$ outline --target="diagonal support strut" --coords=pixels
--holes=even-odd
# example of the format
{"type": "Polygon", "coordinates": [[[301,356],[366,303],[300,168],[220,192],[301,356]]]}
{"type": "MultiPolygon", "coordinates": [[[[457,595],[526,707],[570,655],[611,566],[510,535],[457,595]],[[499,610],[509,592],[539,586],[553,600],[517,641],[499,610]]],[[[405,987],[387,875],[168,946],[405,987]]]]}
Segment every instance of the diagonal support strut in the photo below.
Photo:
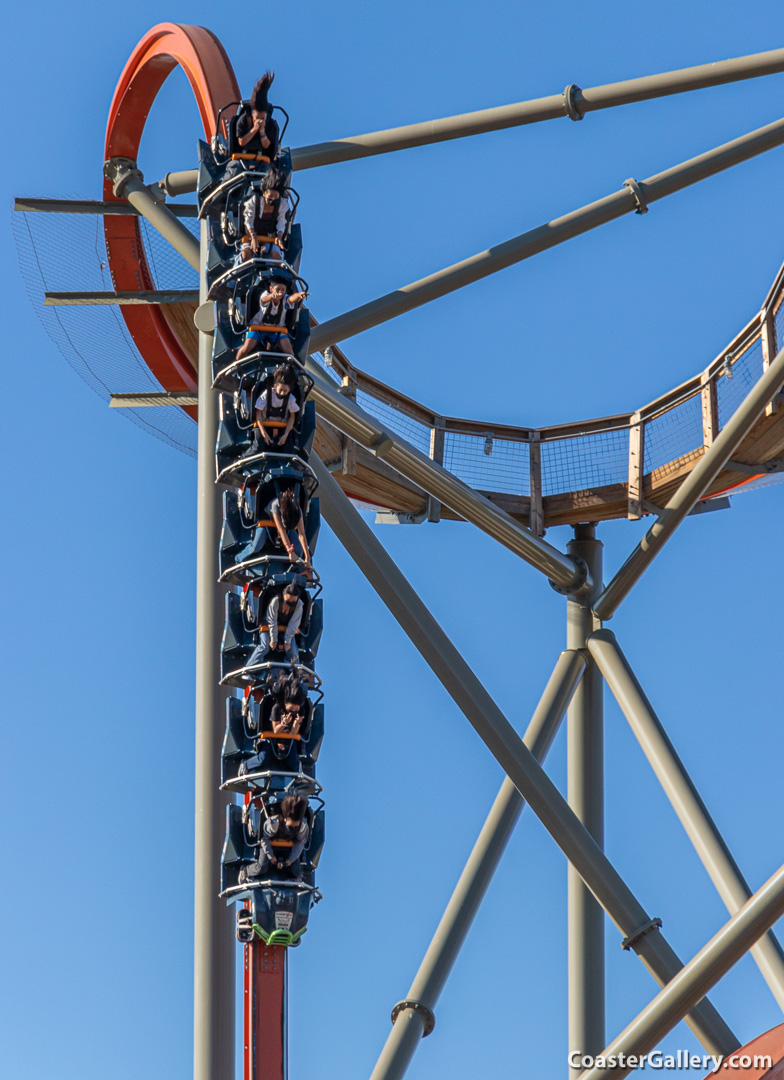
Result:
{"type": "MultiPolygon", "coordinates": [[[[588,649],[614,696],[728,911],[733,916],[751,896],[751,890],[666,733],[612,632],[602,628],[588,639],[588,649]]],[[[752,955],[778,1004],[784,1011],[784,951],[771,930],[751,948],[752,955]]]]}
{"type": "MultiPolygon", "coordinates": [[[[524,806],[524,799],[507,777],[501,787],[405,1000],[418,1003],[432,1013],[449,976],[524,806]]],[[[581,653],[569,650],[561,653],[522,740],[540,764],[545,759],[585,667],[585,659],[581,653]]],[[[425,1031],[426,1013],[411,1006],[399,1010],[370,1080],[402,1080],[425,1031]]]]}

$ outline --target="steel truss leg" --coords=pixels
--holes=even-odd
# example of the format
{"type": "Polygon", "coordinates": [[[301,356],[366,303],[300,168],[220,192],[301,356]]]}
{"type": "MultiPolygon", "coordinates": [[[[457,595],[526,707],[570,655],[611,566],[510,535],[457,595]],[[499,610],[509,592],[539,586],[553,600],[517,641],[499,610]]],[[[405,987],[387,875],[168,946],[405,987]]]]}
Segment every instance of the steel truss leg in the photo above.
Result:
{"type": "Polygon", "coordinates": [[[784,382],[784,349],[782,349],[733,414],[716,439],[667,504],[663,511],[615,575],[595,605],[596,614],[603,620],[610,618],[648,566],[732,457],[768,404],[784,382]]]}
{"type": "MultiPolygon", "coordinates": [[[[230,798],[220,792],[220,759],[223,734],[222,705],[225,696],[219,687],[219,654],[223,623],[222,589],[217,585],[219,544],[222,515],[219,493],[215,483],[215,449],[218,426],[217,394],[211,388],[212,334],[199,332],[199,403],[198,448],[196,658],[195,896],[194,927],[194,1080],[234,1080],[234,971],[236,946],[230,909],[219,898],[219,867],[225,831],[225,808],[230,798]]],[[[201,226],[203,261],[206,266],[207,234],[205,221],[201,226]]],[[[202,272],[202,293],[207,293],[202,272]]]]}
{"type": "MultiPolygon", "coordinates": [[[[750,889],[637,679],[611,631],[601,629],[587,642],[590,652],[610,688],[720,896],[731,915],[738,911],[751,895],[750,889]]],[[[750,951],[780,1007],[784,1008],[784,950],[770,930],[750,951]]]]}
{"type": "MultiPolygon", "coordinates": [[[[322,514],[337,536],[470,723],[602,905],[659,984],[664,985],[683,967],[682,963],[659,931],[652,927],[650,917],[579,820],[493,700],[323,464],[313,454],[309,460],[317,476],[322,514]]],[[[707,998],[697,1004],[686,1021],[709,1052],[727,1054],[738,1048],[740,1043],[707,998]]]]}
{"type": "MultiPolygon", "coordinates": [[[[583,1054],[596,1054],[605,1044],[604,912],[574,867],[568,867],[568,891],[569,1049],[583,1054]]],[[[604,768],[603,683],[593,658],[588,655],[586,669],[568,710],[568,803],[600,848],[604,846],[604,768]]],[[[577,525],[574,539],[568,545],[568,553],[587,562],[593,587],[590,595],[580,601],[572,596],[567,603],[567,649],[585,649],[587,639],[596,627],[590,603],[601,590],[602,574],[602,543],[596,539],[594,525],[577,525]]]]}
{"type": "MultiPolygon", "coordinates": [[[[391,1030],[370,1080],[402,1080],[425,1031],[425,1009],[432,1013],[449,976],[524,806],[524,800],[507,777],[503,783],[405,1000],[413,1004],[398,1011],[391,1030]]],[[[566,650],[560,656],[532,718],[523,740],[538,762],[544,761],[586,664],[584,654],[566,650]]]]}
{"type": "Polygon", "coordinates": [[[784,865],[744,905],[602,1053],[602,1058],[625,1056],[625,1063],[618,1062],[614,1067],[602,1068],[597,1065],[581,1073],[581,1080],[622,1080],[638,1063],[629,1064],[629,1055],[642,1055],[653,1049],[702,995],[715,984],[784,913],[784,865]]]}

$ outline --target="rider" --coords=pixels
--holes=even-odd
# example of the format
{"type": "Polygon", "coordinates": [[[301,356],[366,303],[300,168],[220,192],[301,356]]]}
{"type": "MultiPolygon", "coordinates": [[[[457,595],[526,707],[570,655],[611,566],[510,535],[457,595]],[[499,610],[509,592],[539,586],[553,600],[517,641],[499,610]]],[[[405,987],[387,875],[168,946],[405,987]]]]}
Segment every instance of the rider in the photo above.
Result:
{"type": "Polygon", "coordinates": [[[271,167],[260,181],[253,184],[254,190],[242,205],[242,217],[253,255],[278,260],[282,260],[282,252],[289,211],[289,201],[284,192],[284,182],[275,169],[271,167]],[[277,241],[277,247],[272,243],[260,244],[259,237],[274,237],[277,241]]]}
{"type": "Polygon", "coordinates": [[[268,289],[260,296],[260,308],[250,321],[250,325],[259,324],[270,325],[278,329],[259,331],[250,329],[236,354],[236,360],[241,360],[262,348],[287,353],[290,357],[294,355],[292,341],[285,323],[286,314],[309,295],[303,291],[287,294],[287,283],[279,278],[271,278],[268,289]]]}
{"type": "Polygon", "coordinates": [[[267,629],[261,631],[258,645],[253,650],[246,663],[245,667],[252,667],[263,663],[270,652],[275,652],[281,646],[285,656],[293,664],[299,663],[299,655],[296,639],[304,612],[301,587],[294,582],[284,585],[282,593],[276,592],[268,604],[266,615],[267,629]],[[285,625],[282,641],[279,641],[279,625],[285,625]]]}
{"type": "Polygon", "coordinates": [[[238,883],[243,884],[249,879],[262,877],[273,869],[281,871],[281,876],[297,879],[302,877],[301,856],[310,834],[310,829],[306,817],[307,801],[303,796],[287,795],[281,802],[276,813],[269,815],[263,810],[265,818],[261,833],[259,859],[240,870],[238,883]]]}
{"type": "Polygon", "coordinates": [[[267,157],[271,162],[276,157],[279,146],[279,127],[272,117],[267,98],[268,90],[274,79],[274,73],[268,70],[255,84],[250,99],[250,111],[243,110],[237,122],[236,133],[240,152],[267,157]]]}

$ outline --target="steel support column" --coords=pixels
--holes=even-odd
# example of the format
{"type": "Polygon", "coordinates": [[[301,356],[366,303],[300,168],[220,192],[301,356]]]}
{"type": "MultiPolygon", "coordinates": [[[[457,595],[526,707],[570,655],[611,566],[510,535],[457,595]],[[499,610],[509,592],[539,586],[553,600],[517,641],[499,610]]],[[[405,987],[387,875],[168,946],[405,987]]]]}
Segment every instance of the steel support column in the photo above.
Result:
{"type": "Polygon", "coordinates": [[[629,213],[644,209],[647,204],[662,198],[784,143],[784,118],[641,181],[627,181],[620,190],[556,219],[324,322],[313,328],[310,351],[318,351],[438,298],[629,213]]]}
{"type": "MultiPolygon", "coordinates": [[[[568,1043],[570,1051],[593,1055],[605,1045],[604,912],[574,867],[568,867],[568,1043]]],[[[604,767],[603,682],[592,657],[588,656],[585,672],[571,702],[567,716],[568,749],[567,764],[569,805],[600,848],[604,848],[604,767]]],[[[587,562],[593,586],[590,595],[580,600],[573,597],[567,600],[567,649],[585,650],[587,640],[596,627],[590,601],[602,590],[602,543],[596,539],[594,525],[575,525],[574,538],[568,545],[568,553],[587,562]]]]}
{"type": "MultiPolygon", "coordinates": [[[[196,632],[196,724],[194,952],[194,1080],[234,1080],[235,939],[232,912],[219,897],[220,858],[225,834],[226,805],[231,798],[220,792],[220,758],[224,727],[223,704],[226,693],[219,688],[219,657],[223,623],[223,589],[217,584],[219,543],[222,518],[221,501],[215,481],[215,450],[218,427],[218,395],[212,390],[211,365],[213,334],[199,331],[199,371],[196,632]]],[[[207,225],[201,222],[202,271],[201,280],[202,297],[206,296],[207,225]]]]}
{"type": "MultiPolygon", "coordinates": [[[[393,1026],[371,1076],[371,1080],[402,1080],[425,1031],[425,1009],[432,1014],[507,845],[524,805],[524,801],[510,780],[505,778],[405,1000],[425,1007],[417,1008],[413,1005],[400,1009],[393,1022],[393,1026]]],[[[538,762],[542,762],[547,754],[585,666],[584,653],[564,651],[560,656],[531,720],[523,740],[538,762]]]]}
{"type": "Polygon", "coordinates": [[[683,1016],[696,1000],[713,986],[784,913],[784,866],[782,866],[680,971],[673,979],[602,1053],[603,1058],[625,1056],[625,1063],[603,1068],[596,1066],[581,1073],[581,1080],[621,1080],[637,1065],[628,1063],[628,1055],[640,1055],[652,1050],[683,1016]]]}
{"type": "MultiPolygon", "coordinates": [[[[683,965],[662,934],[653,926],[650,917],[579,820],[483,686],[329,472],[314,454],[309,458],[318,479],[321,508],[323,516],[429,666],[581,876],[659,984],[664,986],[683,965]]],[[[741,1045],[707,998],[696,1005],[686,1021],[709,1052],[730,1053],[741,1045]]]]}
{"type": "Polygon", "coordinates": [[[297,148],[292,151],[293,166],[298,171],[330,164],[552,119],[571,117],[576,120],[589,112],[784,71],[784,48],[760,53],[585,89],[571,85],[564,92],[522,102],[297,148]]]}
{"type": "MultiPolygon", "coordinates": [[[[751,890],[666,733],[611,630],[600,630],[587,641],[590,653],[611,690],[721,898],[731,915],[738,911],[751,895],[751,890]]],[[[780,1007],[784,1010],[784,950],[770,930],[751,949],[752,955],[780,1007]]]]}
{"type": "Polygon", "coordinates": [[[651,562],[735,453],[784,381],[784,348],[779,353],[739,406],[698,463],[683,482],[638,545],[617,572],[595,605],[596,615],[603,620],[610,618],[651,562]]]}

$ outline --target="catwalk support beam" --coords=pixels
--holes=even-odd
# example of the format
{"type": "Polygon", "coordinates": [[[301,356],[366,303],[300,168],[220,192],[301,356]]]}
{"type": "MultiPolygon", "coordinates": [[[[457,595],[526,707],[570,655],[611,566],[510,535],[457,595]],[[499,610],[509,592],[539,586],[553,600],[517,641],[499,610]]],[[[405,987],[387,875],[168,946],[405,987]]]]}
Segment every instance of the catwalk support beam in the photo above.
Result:
{"type": "MultiPolygon", "coordinates": [[[[299,171],[331,164],[558,118],[580,119],[589,112],[771,74],[784,71],[784,48],[584,89],[571,84],[564,92],[522,102],[295,148],[292,152],[293,167],[299,171]]],[[[177,189],[177,193],[195,189],[195,174],[192,188],[177,189]]]]}
{"type": "MultiPolygon", "coordinates": [[[[668,982],[683,965],[656,925],[576,816],[481,683],[323,464],[313,455],[310,460],[319,482],[320,503],[323,516],[426,662],[578,872],[660,986],[668,982]]],[[[686,1020],[709,1053],[729,1054],[741,1044],[707,999],[697,1004],[686,1020]]]]}
{"type": "Polygon", "coordinates": [[[783,865],[723,927],[602,1053],[603,1058],[615,1057],[616,1063],[605,1067],[594,1066],[581,1072],[581,1080],[620,1080],[631,1072],[637,1063],[629,1064],[629,1056],[638,1057],[652,1050],[676,1024],[686,1010],[715,984],[784,913],[784,867],[783,865]],[[616,1060],[624,1056],[624,1064],[616,1060]]]}
{"type": "Polygon", "coordinates": [[[328,382],[322,370],[311,359],[307,366],[315,380],[312,393],[319,415],[362,446],[372,451],[385,462],[464,519],[478,527],[545,574],[558,586],[565,589],[579,589],[585,581],[585,573],[573,559],[535,535],[490,501],[386,428],[328,382]]]}
{"type": "Polygon", "coordinates": [[[658,553],[736,452],[784,381],[784,348],[778,354],[738,407],[699,462],[680,486],[632,553],[615,575],[595,605],[596,615],[603,620],[610,618],[658,553]]]}
{"type": "MultiPolygon", "coordinates": [[[[402,1006],[396,1008],[393,1026],[371,1076],[371,1080],[399,1080],[403,1077],[426,1030],[427,1015],[432,1014],[507,845],[524,805],[524,801],[510,780],[506,777],[497,796],[402,1006]]],[[[582,653],[565,651],[560,656],[531,720],[523,740],[537,761],[542,762],[547,754],[585,666],[585,657],[582,653]]]]}
{"type": "MultiPolygon", "coordinates": [[[[215,449],[218,427],[218,396],[211,388],[212,333],[199,332],[199,401],[197,491],[196,673],[195,873],[194,918],[194,1080],[234,1080],[234,971],[236,947],[232,912],[219,897],[219,871],[225,831],[226,805],[231,797],[219,792],[224,693],[219,686],[219,661],[223,622],[223,592],[217,583],[217,558],[222,520],[221,500],[215,481],[215,449]]],[[[206,267],[207,225],[201,222],[202,256],[206,267]]],[[[201,279],[202,295],[206,297],[206,279],[202,268],[201,279]]]]}
{"type": "Polygon", "coordinates": [[[324,322],[313,329],[310,348],[319,351],[555,246],[632,212],[644,212],[649,204],[784,143],[784,118],[641,181],[628,180],[620,190],[527,232],[324,322]]]}
{"type": "MultiPolygon", "coordinates": [[[[586,1054],[597,1054],[605,1044],[605,1011],[604,912],[574,867],[570,865],[568,871],[568,1044],[570,1050],[586,1054]]],[[[567,717],[567,784],[569,805],[600,848],[604,848],[604,756],[603,681],[592,656],[586,652],[586,669],[569,706],[567,717]]],[[[586,562],[593,585],[590,594],[579,599],[572,597],[567,600],[567,649],[585,651],[587,640],[596,627],[590,601],[601,591],[602,571],[602,543],[596,539],[594,525],[575,525],[573,539],[568,546],[569,554],[586,562]]]]}
{"type": "MultiPolygon", "coordinates": [[[[668,737],[665,730],[611,631],[600,630],[587,641],[591,656],[602,673],[720,896],[732,916],[751,897],[751,890],[668,737]]],[[[784,952],[773,933],[769,931],[751,948],[752,955],[780,1007],[784,1010],[784,952]]]]}

